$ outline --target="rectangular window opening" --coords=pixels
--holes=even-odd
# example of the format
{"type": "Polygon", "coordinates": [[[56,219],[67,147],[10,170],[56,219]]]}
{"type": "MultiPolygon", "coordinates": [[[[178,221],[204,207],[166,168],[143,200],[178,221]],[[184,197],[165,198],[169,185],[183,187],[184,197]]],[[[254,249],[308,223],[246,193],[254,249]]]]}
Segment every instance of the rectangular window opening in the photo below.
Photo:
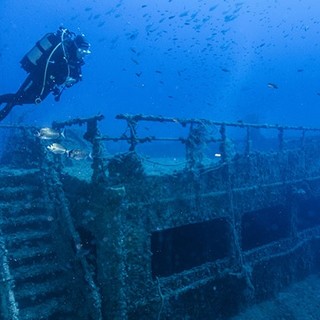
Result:
{"type": "Polygon", "coordinates": [[[187,225],[179,227],[153,232],[151,236],[152,264],[152,273],[154,277],[160,276],[168,276],[200,265],[209,262],[226,257],[230,250],[230,230],[226,219],[215,219],[215,220],[187,225]]]}

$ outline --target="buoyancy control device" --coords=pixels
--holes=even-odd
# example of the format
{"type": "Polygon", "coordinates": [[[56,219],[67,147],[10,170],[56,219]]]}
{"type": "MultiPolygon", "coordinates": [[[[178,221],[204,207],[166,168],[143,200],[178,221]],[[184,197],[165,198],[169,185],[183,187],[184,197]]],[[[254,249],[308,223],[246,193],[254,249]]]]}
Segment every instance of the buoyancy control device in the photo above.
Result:
{"type": "Polygon", "coordinates": [[[49,33],[45,35],[40,39],[40,40],[36,42],[35,46],[24,56],[20,62],[22,68],[29,73],[36,69],[41,62],[46,60],[49,56],[54,48],[58,45],[60,41],[60,37],[56,35],[53,33],[49,33]]]}

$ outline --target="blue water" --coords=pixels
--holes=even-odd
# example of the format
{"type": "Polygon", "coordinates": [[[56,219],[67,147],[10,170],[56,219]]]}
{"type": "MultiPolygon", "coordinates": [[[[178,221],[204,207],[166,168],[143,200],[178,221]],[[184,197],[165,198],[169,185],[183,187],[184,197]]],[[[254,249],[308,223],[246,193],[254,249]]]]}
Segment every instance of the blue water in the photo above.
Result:
{"type": "Polygon", "coordinates": [[[21,115],[25,123],[48,126],[53,120],[90,116],[101,111],[108,119],[108,129],[116,133],[119,123],[113,120],[117,113],[141,113],[173,116],[194,117],[233,121],[244,120],[285,124],[319,125],[320,109],[320,72],[318,64],[320,54],[319,37],[320,5],[318,1],[304,1],[300,0],[284,1],[271,0],[257,1],[156,0],[64,1],[49,1],[29,0],[24,3],[19,0],[2,0],[0,16],[0,63],[2,76],[0,80],[0,93],[15,92],[26,76],[25,71],[20,68],[19,61],[30,48],[47,32],[54,32],[61,24],[72,31],[85,33],[92,46],[92,53],[86,60],[86,64],[83,68],[83,81],[64,93],[59,104],[50,96],[39,106],[26,106],[15,109],[5,122],[14,122],[21,115]],[[268,87],[268,83],[277,84],[277,89],[268,87]]]}
{"type": "MultiPolygon", "coordinates": [[[[240,121],[320,127],[320,45],[320,2],[315,0],[234,0],[82,0],[47,1],[35,0],[1,0],[0,21],[0,61],[1,68],[0,94],[16,92],[26,77],[26,73],[20,66],[20,60],[44,34],[55,31],[61,26],[77,33],[84,33],[91,44],[92,54],[86,58],[86,63],[83,67],[83,81],[66,90],[58,103],[50,96],[38,106],[29,105],[17,106],[1,124],[22,123],[39,127],[50,126],[53,121],[92,116],[101,113],[107,118],[99,127],[102,133],[117,136],[125,131],[125,123],[114,119],[118,113],[148,114],[190,118],[205,118],[218,121],[240,121]]],[[[153,126],[147,134],[166,136],[177,136],[174,126],[170,133],[161,134],[161,126],[153,126]]],[[[168,269],[157,274],[162,275],[183,270],[191,266],[179,265],[171,270],[169,265],[168,269]]],[[[312,204],[309,209],[310,217],[306,224],[315,222],[312,217],[319,207],[312,204]]],[[[251,226],[252,230],[269,224],[262,220],[251,226]]],[[[273,224],[272,235],[277,234],[280,225],[273,224]]],[[[194,260],[200,264],[207,258],[200,255],[194,260]]],[[[259,233],[270,235],[270,230],[266,228],[259,233]]],[[[170,149],[168,144],[162,147],[168,155],[170,149]]],[[[179,151],[184,156],[184,144],[179,151]]],[[[254,240],[248,238],[249,245],[254,240]]],[[[182,251],[187,248],[181,245],[182,251]]]]}

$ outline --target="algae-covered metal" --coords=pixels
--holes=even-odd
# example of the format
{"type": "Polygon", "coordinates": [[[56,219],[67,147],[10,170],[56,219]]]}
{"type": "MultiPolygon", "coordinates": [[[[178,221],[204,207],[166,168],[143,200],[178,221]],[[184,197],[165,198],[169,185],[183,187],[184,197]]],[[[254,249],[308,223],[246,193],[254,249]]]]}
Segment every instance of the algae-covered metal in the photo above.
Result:
{"type": "Polygon", "coordinates": [[[18,127],[9,139],[16,142],[2,152],[3,181],[11,181],[12,185],[2,184],[1,204],[5,208],[1,212],[1,229],[4,241],[2,251],[6,252],[0,270],[4,279],[11,275],[13,281],[1,289],[2,315],[19,312],[18,319],[31,319],[36,310],[42,310],[48,319],[122,319],[221,319],[230,317],[246,307],[271,296],[286,286],[319,270],[320,222],[318,216],[320,191],[320,129],[288,126],[215,122],[209,120],[169,118],[139,115],[119,115],[118,119],[126,121],[129,125],[126,133],[116,138],[99,133],[98,126],[101,116],[53,124],[55,129],[86,124],[84,138],[91,143],[93,159],[75,161],[47,152],[44,143],[31,133],[18,127]],[[185,158],[179,157],[179,166],[171,166],[177,162],[176,158],[145,157],[138,146],[157,142],[182,144],[185,148],[185,158]],[[139,125],[146,120],[149,125],[171,123],[186,131],[183,136],[140,136],[139,125]],[[103,153],[107,141],[125,141],[129,143],[128,151],[115,154],[103,153]],[[19,273],[19,269],[30,264],[35,268],[33,275],[19,273]],[[23,143],[27,157],[22,158],[19,148],[23,143]],[[56,278],[52,280],[46,271],[52,268],[56,278]],[[12,296],[13,306],[6,302],[8,293],[12,296]],[[23,249],[31,252],[28,260],[22,253],[23,249]],[[32,303],[27,294],[28,290],[34,295],[32,303]],[[56,290],[63,281],[65,290],[56,290]],[[92,179],[85,178],[83,172],[89,173],[92,179]],[[19,176],[13,176],[14,170],[19,170],[19,176]],[[12,240],[24,237],[25,241],[12,240]],[[15,188],[15,197],[11,191],[15,188]]]}

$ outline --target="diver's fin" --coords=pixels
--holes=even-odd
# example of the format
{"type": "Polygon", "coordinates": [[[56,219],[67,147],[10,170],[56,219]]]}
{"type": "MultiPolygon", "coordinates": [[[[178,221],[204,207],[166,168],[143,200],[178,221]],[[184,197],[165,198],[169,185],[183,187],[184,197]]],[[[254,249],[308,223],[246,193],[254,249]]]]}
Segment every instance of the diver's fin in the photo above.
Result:
{"type": "Polygon", "coordinates": [[[1,121],[6,118],[15,105],[13,102],[9,102],[11,103],[7,103],[0,111],[0,121],[1,121]]]}

